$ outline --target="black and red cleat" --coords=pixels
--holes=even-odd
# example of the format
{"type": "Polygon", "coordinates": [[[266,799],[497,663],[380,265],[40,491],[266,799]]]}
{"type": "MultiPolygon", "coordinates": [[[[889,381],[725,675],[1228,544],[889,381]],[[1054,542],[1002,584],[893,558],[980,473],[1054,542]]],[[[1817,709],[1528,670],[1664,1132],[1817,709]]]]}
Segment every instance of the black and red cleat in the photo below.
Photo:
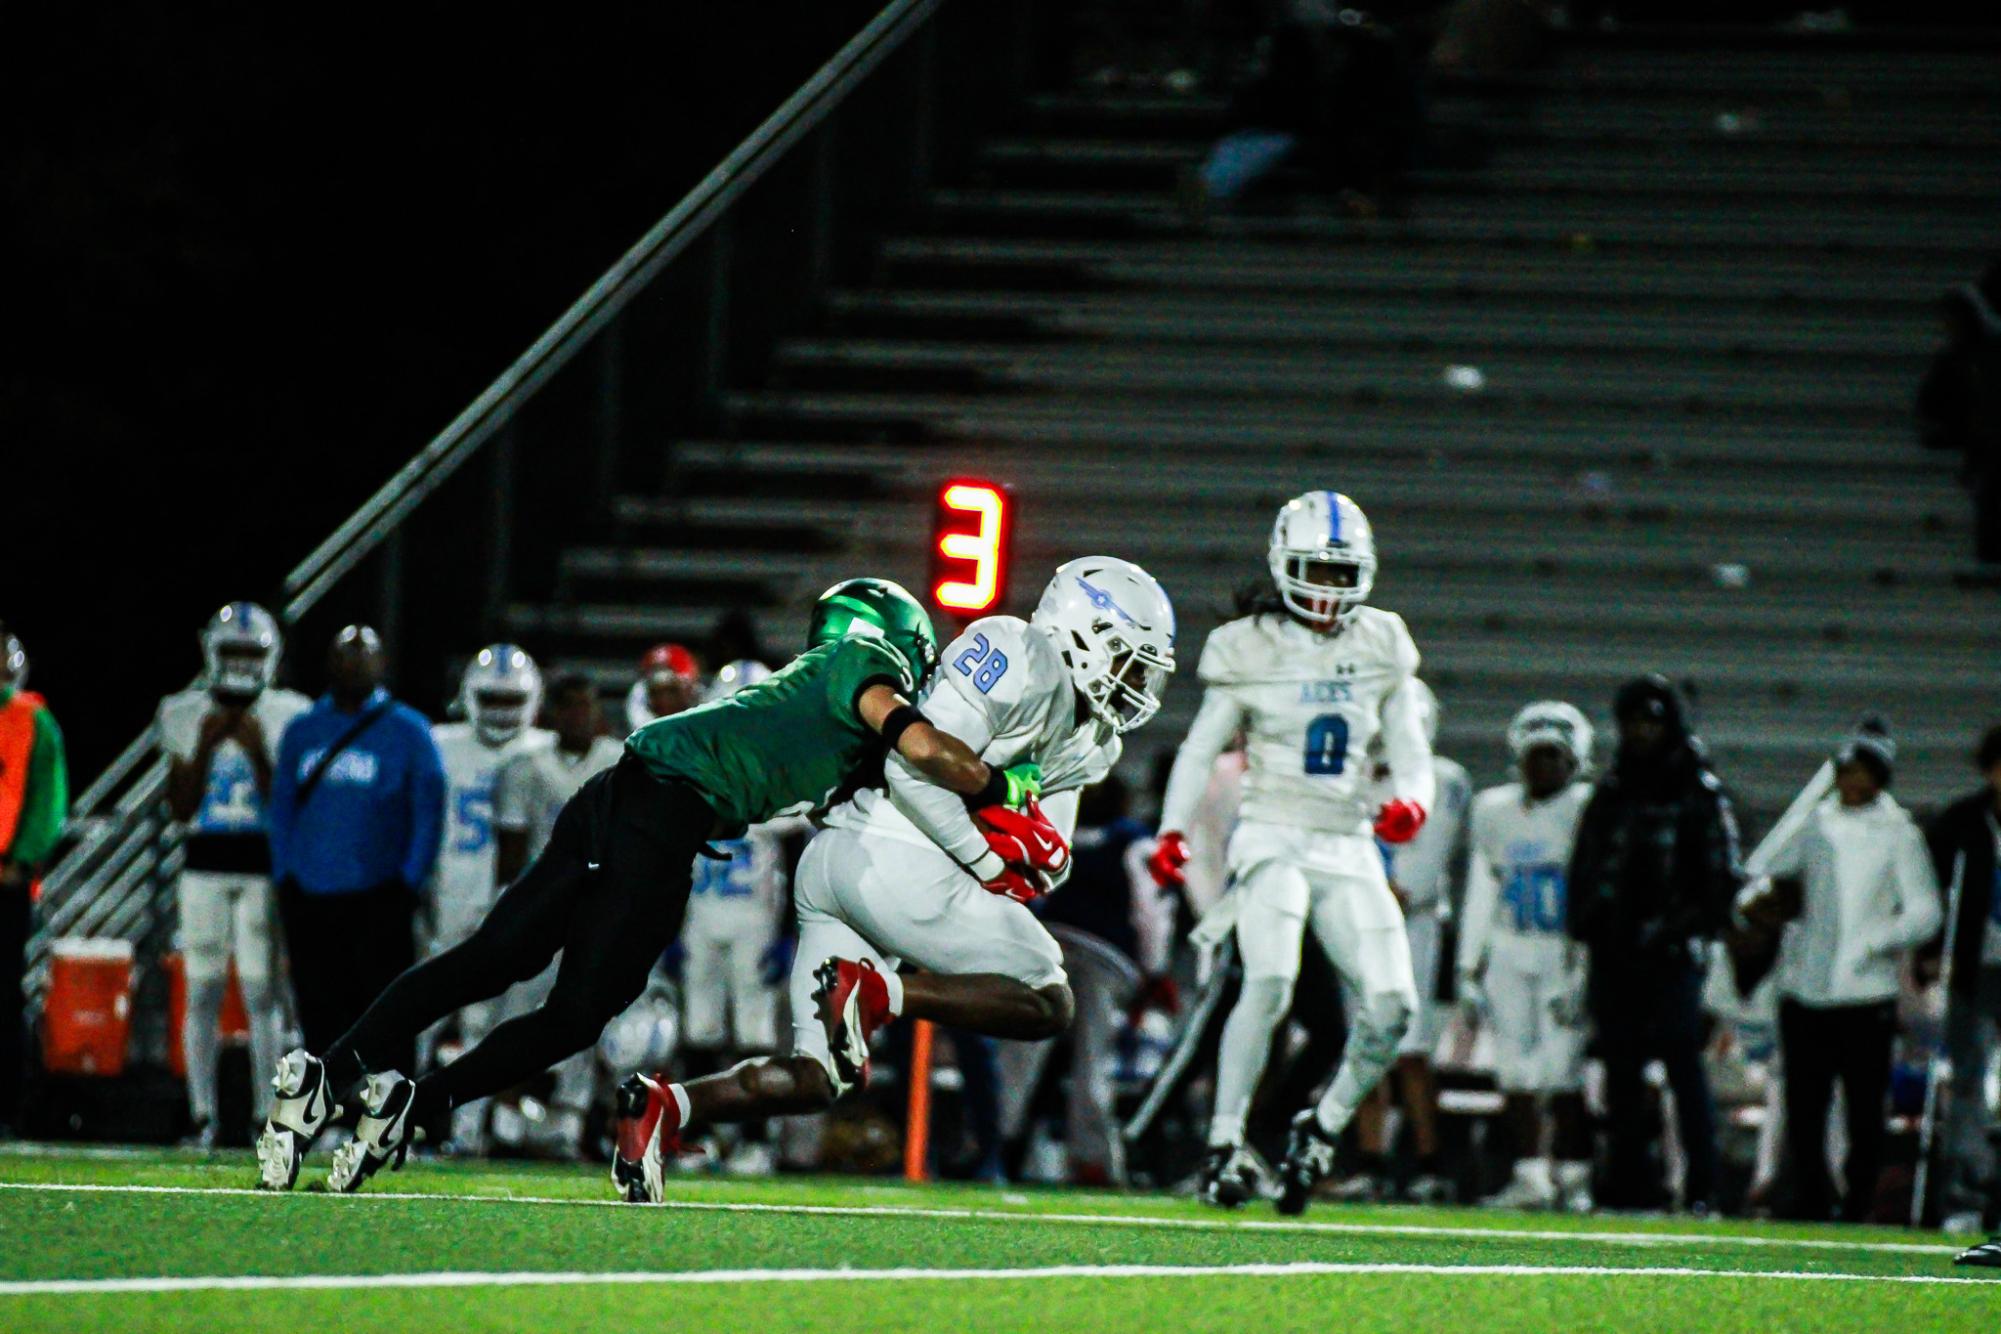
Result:
{"type": "Polygon", "coordinates": [[[835,1066],[836,1096],[867,1083],[870,1040],[890,1020],[888,988],[872,960],[854,961],[829,957],[814,972],[819,985],[814,995],[820,1003],[830,1054],[835,1066]]]}
{"type": "Polygon", "coordinates": [[[660,1203],[664,1197],[664,1164],[667,1156],[681,1152],[679,1135],[682,1119],[678,1104],[663,1081],[636,1073],[620,1084],[616,1097],[616,1144],[612,1172],[613,1180],[623,1200],[630,1203],[660,1203]]]}

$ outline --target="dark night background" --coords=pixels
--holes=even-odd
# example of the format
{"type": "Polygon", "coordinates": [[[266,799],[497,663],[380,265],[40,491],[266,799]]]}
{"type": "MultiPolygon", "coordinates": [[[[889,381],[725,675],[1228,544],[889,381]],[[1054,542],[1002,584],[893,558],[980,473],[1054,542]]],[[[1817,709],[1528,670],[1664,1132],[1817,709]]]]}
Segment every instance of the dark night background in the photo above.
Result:
{"type": "MultiPolygon", "coordinates": [[[[112,4],[15,11],[0,70],[12,126],[1,167],[11,244],[10,307],[23,314],[0,392],[9,557],[0,566],[0,615],[19,633],[70,737],[73,772],[84,783],[144,724],[159,696],[198,670],[197,629],[221,601],[249,595],[274,604],[281,577],[518,354],[581,290],[880,7],[878,1],[738,2],[536,13],[520,18],[466,7],[369,10],[112,4]]],[[[289,644],[292,677],[316,689],[318,645],[289,644]]]]}

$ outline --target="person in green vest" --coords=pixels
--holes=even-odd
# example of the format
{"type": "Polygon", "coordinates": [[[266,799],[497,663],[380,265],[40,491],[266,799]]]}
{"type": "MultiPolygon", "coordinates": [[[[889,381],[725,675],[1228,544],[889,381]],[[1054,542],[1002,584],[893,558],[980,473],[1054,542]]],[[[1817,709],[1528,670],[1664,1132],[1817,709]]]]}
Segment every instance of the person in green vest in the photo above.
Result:
{"type": "Polygon", "coordinates": [[[20,641],[0,623],[0,1138],[8,1137],[18,1109],[24,1063],[25,955],[39,870],[59,840],[68,813],[69,799],[66,757],[61,730],[42,698],[25,689],[29,661],[20,641]]]}

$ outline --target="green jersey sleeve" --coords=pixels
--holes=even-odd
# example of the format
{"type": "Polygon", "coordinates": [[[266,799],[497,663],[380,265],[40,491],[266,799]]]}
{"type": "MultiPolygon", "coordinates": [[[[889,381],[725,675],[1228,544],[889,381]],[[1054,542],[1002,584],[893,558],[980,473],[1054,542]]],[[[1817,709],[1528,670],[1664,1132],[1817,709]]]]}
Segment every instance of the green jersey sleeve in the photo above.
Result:
{"type": "Polygon", "coordinates": [[[858,720],[858,700],[866,690],[877,684],[887,684],[909,697],[915,693],[915,684],[902,657],[880,640],[859,636],[842,640],[826,675],[827,705],[842,720],[858,720]]]}

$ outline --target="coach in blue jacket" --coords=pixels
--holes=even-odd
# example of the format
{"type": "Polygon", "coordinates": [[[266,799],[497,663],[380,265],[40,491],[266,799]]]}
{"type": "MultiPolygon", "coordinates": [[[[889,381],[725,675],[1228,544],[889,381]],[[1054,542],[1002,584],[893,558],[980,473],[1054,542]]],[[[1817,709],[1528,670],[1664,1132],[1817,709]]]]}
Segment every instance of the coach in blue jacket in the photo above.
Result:
{"type": "MultiPolygon", "coordinates": [[[[321,1051],[351,1025],[380,991],[414,961],[413,925],[419,890],[430,877],[440,844],[444,780],[442,762],[423,714],[394,700],[384,686],[383,646],[373,628],[350,625],[335,637],[328,658],[329,691],[287,727],[281,742],[267,806],[271,855],[306,1047],[321,1051]]],[[[415,1053],[398,1053],[399,1068],[411,1069],[415,1053]]]]}

